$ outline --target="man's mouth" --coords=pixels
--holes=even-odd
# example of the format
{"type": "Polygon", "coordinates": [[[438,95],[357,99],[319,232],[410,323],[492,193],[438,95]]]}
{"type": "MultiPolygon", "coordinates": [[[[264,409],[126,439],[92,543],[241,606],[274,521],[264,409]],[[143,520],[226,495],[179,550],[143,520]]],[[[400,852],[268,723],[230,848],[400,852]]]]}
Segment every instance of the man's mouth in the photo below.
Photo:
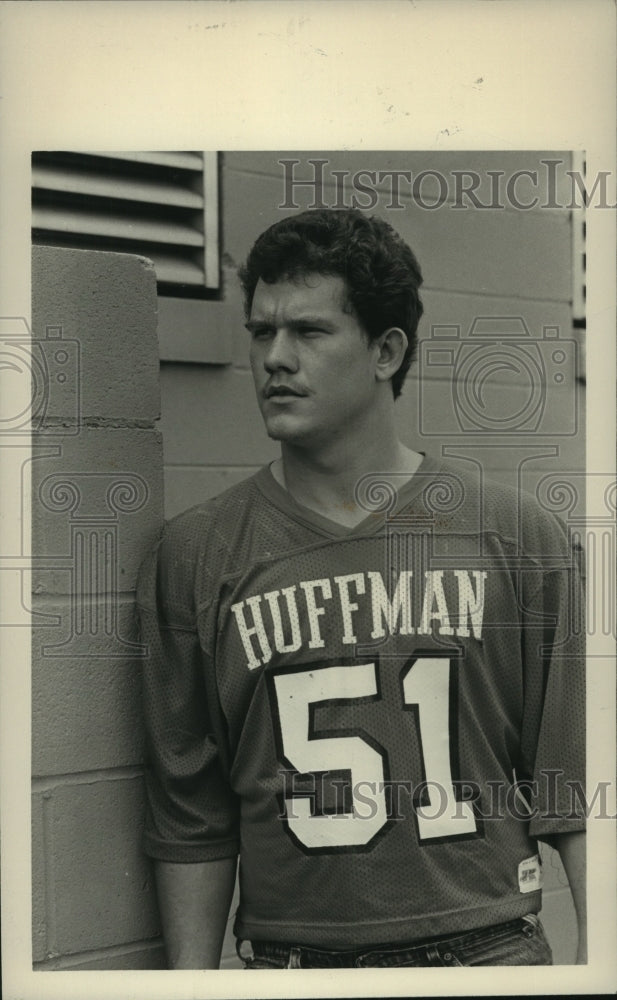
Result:
{"type": "Polygon", "coordinates": [[[269,399],[275,397],[301,397],[305,394],[289,386],[284,385],[268,386],[264,391],[265,397],[269,399]]]}

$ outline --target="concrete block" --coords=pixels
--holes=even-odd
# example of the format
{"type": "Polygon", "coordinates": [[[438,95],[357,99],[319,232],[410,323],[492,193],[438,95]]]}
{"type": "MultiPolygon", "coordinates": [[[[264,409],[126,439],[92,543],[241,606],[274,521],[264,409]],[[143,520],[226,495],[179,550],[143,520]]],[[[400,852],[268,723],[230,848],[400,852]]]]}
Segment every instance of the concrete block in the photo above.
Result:
{"type": "Polygon", "coordinates": [[[43,247],[34,247],[33,252],[32,277],[33,296],[32,313],[33,333],[47,362],[49,382],[45,411],[45,423],[78,419],[103,419],[152,422],[159,414],[156,279],[153,264],[145,258],[124,254],[43,247]],[[79,413],[75,413],[74,385],[79,387],[79,413]]]}
{"type": "Polygon", "coordinates": [[[203,467],[181,468],[170,466],[165,471],[165,514],[168,519],[199,503],[216,496],[231,486],[247,478],[258,470],[260,466],[252,466],[240,468],[213,468],[203,467]]]}
{"type": "Polygon", "coordinates": [[[46,879],[45,837],[44,830],[44,818],[43,814],[44,804],[43,796],[35,793],[32,797],[32,939],[33,962],[45,959],[47,949],[46,879]]]}
{"type": "Polygon", "coordinates": [[[76,784],[59,788],[53,791],[50,855],[53,861],[56,919],[56,949],[63,955],[139,941],[159,935],[160,929],[151,870],[141,845],[144,804],[142,779],[97,780],[89,784],[76,784]]]}
{"type": "Polygon", "coordinates": [[[81,961],[77,960],[68,964],[62,964],[62,969],[67,971],[124,970],[162,970],[167,969],[167,962],[165,950],[161,942],[139,949],[132,948],[123,952],[112,951],[107,955],[103,954],[96,958],[85,959],[81,961]]]}
{"type": "Polygon", "coordinates": [[[34,629],[32,649],[32,770],[34,775],[64,774],[139,764],[143,757],[143,742],[139,654],[132,602],[125,601],[115,609],[116,631],[110,635],[104,631],[105,609],[100,601],[97,616],[92,616],[91,623],[103,633],[98,640],[89,627],[79,636],[71,628],[70,608],[57,601],[35,601],[36,608],[58,617],[59,625],[34,629]]]}
{"type": "Polygon", "coordinates": [[[166,462],[182,465],[200,465],[207,464],[260,465],[275,458],[279,452],[278,445],[267,438],[255,396],[251,373],[228,368],[222,369],[180,365],[163,366],[161,373],[162,413],[161,429],[164,437],[166,462]]]}
{"type": "Polygon", "coordinates": [[[82,428],[77,436],[63,439],[58,457],[40,457],[32,463],[32,548],[34,556],[33,591],[37,594],[79,593],[86,598],[106,592],[125,592],[134,590],[137,571],[146,551],[158,536],[163,513],[162,442],[158,432],[136,429],[82,428]]]}
{"type": "MultiPolygon", "coordinates": [[[[379,192],[377,203],[371,212],[388,219],[417,254],[427,288],[525,298],[558,300],[567,303],[571,297],[571,244],[568,213],[497,211],[457,211],[447,204],[432,210],[411,203],[402,210],[388,210],[389,192],[379,192]]],[[[246,177],[225,192],[225,254],[229,263],[239,264],[244,261],[255,239],[269,226],[296,211],[278,207],[284,200],[283,179],[255,174],[248,183],[246,177]]]]}

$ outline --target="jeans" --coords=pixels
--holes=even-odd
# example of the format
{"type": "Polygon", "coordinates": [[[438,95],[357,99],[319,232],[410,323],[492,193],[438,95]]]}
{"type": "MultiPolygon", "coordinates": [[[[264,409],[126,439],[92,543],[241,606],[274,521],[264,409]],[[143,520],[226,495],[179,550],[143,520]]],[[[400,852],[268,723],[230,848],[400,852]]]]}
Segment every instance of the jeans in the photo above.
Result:
{"type": "Polygon", "coordinates": [[[443,967],[529,965],[552,965],[552,953],[539,918],[533,913],[501,924],[394,948],[385,946],[349,951],[333,951],[279,943],[258,941],[252,942],[253,957],[245,957],[240,952],[241,940],[237,945],[237,951],[246,969],[323,968],[360,968],[443,967]]]}

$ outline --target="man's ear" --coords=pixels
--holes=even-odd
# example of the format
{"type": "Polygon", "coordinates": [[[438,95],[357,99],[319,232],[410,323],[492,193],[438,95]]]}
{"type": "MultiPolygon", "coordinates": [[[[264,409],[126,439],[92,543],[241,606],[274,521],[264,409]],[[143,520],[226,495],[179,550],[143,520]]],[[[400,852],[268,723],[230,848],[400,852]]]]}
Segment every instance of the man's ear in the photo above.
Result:
{"type": "Polygon", "coordinates": [[[374,343],[378,351],[376,365],[376,377],[378,381],[387,381],[391,379],[401,366],[408,344],[407,336],[400,327],[391,327],[384,331],[374,343]]]}

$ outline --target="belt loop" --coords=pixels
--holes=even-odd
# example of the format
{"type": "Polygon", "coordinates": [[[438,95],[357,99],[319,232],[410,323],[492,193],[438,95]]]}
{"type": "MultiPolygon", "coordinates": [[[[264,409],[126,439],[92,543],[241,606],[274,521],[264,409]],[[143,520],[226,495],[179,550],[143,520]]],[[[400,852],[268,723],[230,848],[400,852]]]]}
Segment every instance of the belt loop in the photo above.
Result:
{"type": "Polygon", "coordinates": [[[301,955],[300,948],[296,947],[291,947],[289,952],[288,963],[286,967],[290,969],[297,969],[302,967],[300,959],[301,955]]]}
{"type": "Polygon", "coordinates": [[[438,946],[433,944],[431,944],[426,946],[426,956],[428,960],[432,964],[441,964],[441,955],[438,946]]]}
{"type": "Polygon", "coordinates": [[[253,956],[244,955],[240,952],[245,939],[240,937],[236,937],[236,952],[239,959],[244,963],[250,960],[253,956]]]}
{"type": "Polygon", "coordinates": [[[537,919],[533,919],[532,915],[527,915],[522,917],[522,934],[528,938],[530,938],[534,936],[538,927],[537,919]]]}

